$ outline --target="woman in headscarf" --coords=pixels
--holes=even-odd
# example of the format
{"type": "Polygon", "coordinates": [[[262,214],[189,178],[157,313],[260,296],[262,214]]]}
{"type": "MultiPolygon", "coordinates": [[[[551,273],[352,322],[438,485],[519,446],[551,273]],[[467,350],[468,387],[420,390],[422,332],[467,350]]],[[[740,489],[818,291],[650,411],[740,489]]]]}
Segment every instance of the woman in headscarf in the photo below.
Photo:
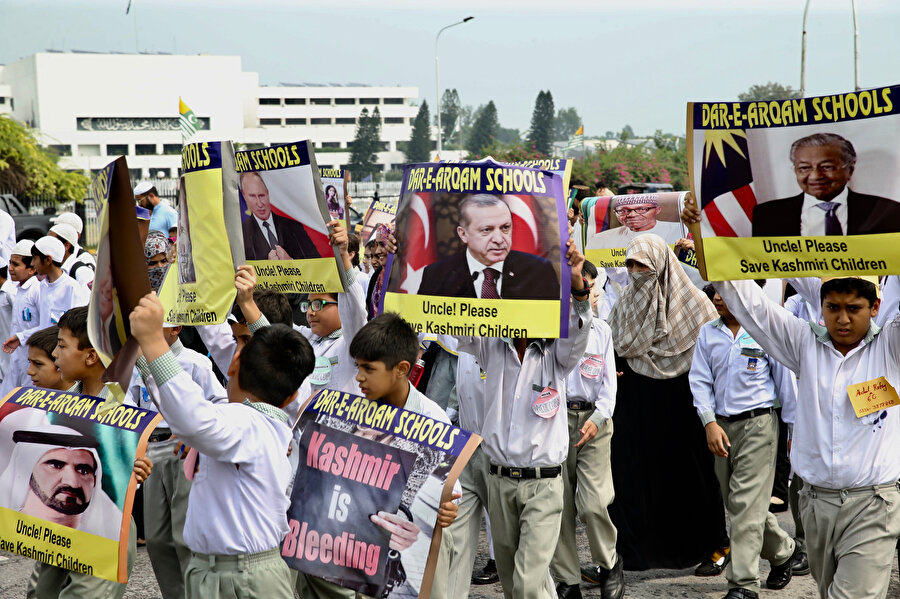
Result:
{"type": "Polygon", "coordinates": [[[171,259],[172,244],[167,236],[161,232],[153,230],[149,233],[146,240],[144,249],[147,262],[148,273],[152,289],[158,292],[169,266],[171,259]]]}
{"type": "Polygon", "coordinates": [[[612,470],[616,498],[609,511],[618,530],[617,548],[627,570],[692,567],[728,545],[723,504],[702,425],[694,410],[688,377],[694,346],[702,325],[718,316],[713,305],[703,292],[693,285],[662,237],[649,234],[636,237],[627,246],[626,263],[631,283],[624,287],[609,316],[620,378],[613,420],[615,432],[612,441],[612,470]]]}

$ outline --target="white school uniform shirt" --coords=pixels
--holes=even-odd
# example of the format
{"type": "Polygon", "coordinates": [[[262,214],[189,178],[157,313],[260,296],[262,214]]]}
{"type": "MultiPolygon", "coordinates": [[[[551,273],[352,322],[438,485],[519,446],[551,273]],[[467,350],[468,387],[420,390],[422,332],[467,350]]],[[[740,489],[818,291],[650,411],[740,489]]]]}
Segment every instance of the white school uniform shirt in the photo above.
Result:
{"type": "Polygon", "coordinates": [[[859,418],[855,416],[846,387],[885,376],[895,389],[900,388],[900,318],[896,318],[880,329],[874,324],[862,342],[845,356],[836,350],[825,327],[802,321],[766,298],[763,291],[751,281],[714,282],[716,289],[735,316],[768,354],[798,374],[797,402],[790,459],[794,470],[804,481],[815,486],[833,489],[853,488],[896,482],[900,477],[900,409],[895,407],[859,418]]]}
{"type": "Polygon", "coordinates": [[[40,327],[45,328],[57,324],[60,318],[65,312],[74,307],[86,306],[90,299],[90,293],[88,289],[63,272],[58,279],[52,283],[47,279],[41,281],[40,286],[42,308],[41,313],[40,327]]]}
{"type": "Polygon", "coordinates": [[[471,337],[458,337],[458,351],[472,354],[486,374],[485,392],[481,399],[483,405],[482,446],[493,464],[512,467],[550,467],[560,465],[568,456],[569,440],[567,421],[565,379],[577,365],[586,348],[591,328],[592,312],[589,301],[574,301],[570,313],[569,338],[536,340],[529,343],[521,363],[511,339],[471,337]],[[532,409],[532,404],[541,392],[533,387],[550,387],[559,393],[560,408],[552,418],[539,417],[532,409]]]}
{"type": "Polygon", "coordinates": [[[193,480],[184,530],[184,541],[193,552],[214,555],[234,555],[260,552],[278,547],[288,530],[287,514],[289,499],[286,493],[291,477],[291,467],[286,453],[292,435],[285,412],[269,406],[255,407],[240,403],[214,403],[206,399],[203,391],[182,368],[170,351],[149,364],[149,370],[159,389],[159,408],[173,433],[200,452],[199,468],[193,480]]]}
{"type": "MultiPolygon", "coordinates": [[[[184,347],[180,340],[176,340],[169,348],[182,368],[201,389],[205,398],[214,403],[225,403],[227,393],[215,376],[210,359],[193,350],[184,347]]],[[[158,405],[159,392],[158,387],[149,370],[145,358],[141,355],[137,361],[129,387],[129,396],[137,406],[158,413],[158,405]]],[[[164,418],[158,423],[157,428],[170,428],[164,418]]]]}
{"type": "Polygon", "coordinates": [[[617,386],[614,351],[611,336],[611,330],[608,324],[598,318],[592,319],[586,348],[576,367],[571,371],[566,379],[566,399],[593,402],[596,408],[590,419],[598,427],[611,418],[614,411],[617,386]]]}
{"type": "Polygon", "coordinates": [[[461,351],[458,355],[456,385],[459,408],[459,418],[460,428],[482,435],[482,431],[484,419],[484,413],[487,403],[484,398],[486,391],[486,375],[481,369],[473,355],[461,351]]]}
{"type": "Polygon", "coordinates": [[[16,228],[14,219],[8,212],[0,210],[0,257],[8,264],[12,252],[17,242],[16,237],[16,228]]]}
{"type": "Polygon", "coordinates": [[[43,308],[41,302],[40,283],[36,277],[32,276],[25,282],[16,285],[16,290],[12,305],[12,316],[10,326],[10,336],[15,335],[19,338],[20,345],[10,356],[8,367],[0,387],[0,397],[4,396],[15,387],[32,384],[27,374],[28,364],[28,349],[25,343],[32,333],[41,329],[39,324],[43,308]]]}
{"type": "Polygon", "coordinates": [[[64,272],[71,276],[71,273],[76,264],[84,264],[89,266],[81,266],[76,269],[74,279],[78,282],[86,287],[93,282],[95,272],[96,264],[95,260],[91,254],[86,252],[79,255],[80,248],[76,246],[70,256],[62,263],[61,267],[64,272]]]}
{"type": "Polygon", "coordinates": [[[755,340],[741,327],[734,336],[721,317],[704,325],[701,329],[695,346],[689,378],[695,408],[704,426],[716,420],[716,416],[734,416],[750,410],[773,407],[777,396],[785,410],[793,413],[795,399],[792,373],[769,357],[755,340]]]}
{"type": "MultiPolygon", "coordinates": [[[[11,328],[13,313],[13,303],[17,290],[17,284],[8,278],[0,287],[0,338],[4,341],[11,336],[11,328]]],[[[0,376],[4,376],[8,368],[11,354],[4,352],[0,352],[0,376]]]]}

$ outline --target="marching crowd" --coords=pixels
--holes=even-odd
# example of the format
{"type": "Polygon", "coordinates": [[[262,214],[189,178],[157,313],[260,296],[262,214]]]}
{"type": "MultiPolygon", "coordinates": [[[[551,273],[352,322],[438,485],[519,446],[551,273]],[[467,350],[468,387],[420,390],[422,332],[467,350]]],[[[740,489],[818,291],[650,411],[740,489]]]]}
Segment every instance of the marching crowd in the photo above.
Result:
{"type": "MultiPolygon", "coordinates": [[[[610,274],[586,261],[571,238],[562,247],[572,274],[568,337],[558,339],[455,337],[423,338],[399,314],[375,314],[385,287],[385,261],[403,240],[401,231],[361,246],[339,220],[330,222],[330,242],[340,254],[348,283],[345,292],[294,297],[258,289],[252,267],[237,268],[235,307],[225,324],[191,327],[165,325],[162,306],[154,293],[144,297],[130,315],[131,332],[142,348],[125,401],[161,413],[164,419],[152,434],[146,455],[134,463],[134,475],[142,485],[143,509],[136,508],[129,543],[130,572],[139,538],[144,541],[163,599],[201,598],[354,597],[356,592],[288,568],[278,549],[287,531],[288,487],[294,476],[287,453],[300,399],[324,387],[349,392],[457,425],[484,438],[459,477],[458,492],[439,506],[437,526],[443,529],[431,597],[467,598],[471,584],[500,581],[506,598],[581,597],[581,584],[598,585],[603,599],[620,599],[625,591],[624,570],[696,568],[697,576],[726,575],[726,599],[755,599],[760,591],[759,559],[771,563],[765,587],[782,590],[795,575],[813,574],[823,599],[885,598],[900,530],[900,420],[893,409],[857,417],[846,387],[880,378],[900,385],[900,284],[896,278],[791,279],[781,302],[775,302],[753,281],[716,282],[700,290],[665,241],[650,233],[629,240],[624,270],[610,274]],[[789,504],[797,525],[794,537],[781,530],[772,512],[773,487],[786,486],[792,469],[789,504]],[[492,557],[484,570],[473,573],[483,512],[487,518],[492,557]],[[576,545],[576,515],[585,525],[592,563],[580,565],[576,545]]],[[[80,246],[82,220],[68,212],[59,216],[46,238],[5,242],[0,295],[0,327],[6,326],[2,390],[27,384],[106,397],[102,364],[87,335],[89,290],[96,264],[80,246]]],[[[510,251],[511,214],[501,207],[497,221],[476,231],[474,223],[498,215],[496,202],[463,206],[459,219],[476,298],[504,298],[503,262],[510,251]]],[[[27,598],[122,598],[126,585],[36,562],[27,598]]],[[[155,290],[175,257],[171,231],[176,215],[147,183],[134,188],[137,200],[152,213],[144,253],[155,290]]],[[[390,534],[391,549],[403,550],[412,541],[404,518],[378,512],[371,520],[390,534]]],[[[55,491],[44,492],[32,481],[31,493],[53,510],[55,491]]],[[[699,211],[689,202],[681,217],[686,223],[699,222],[699,211]]],[[[675,250],[693,245],[683,238],[675,250]]]]}

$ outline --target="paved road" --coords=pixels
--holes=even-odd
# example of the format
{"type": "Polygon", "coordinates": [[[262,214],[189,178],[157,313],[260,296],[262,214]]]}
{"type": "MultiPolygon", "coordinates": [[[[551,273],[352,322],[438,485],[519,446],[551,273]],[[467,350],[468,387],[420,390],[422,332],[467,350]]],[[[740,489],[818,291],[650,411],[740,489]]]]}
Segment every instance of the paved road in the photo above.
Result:
{"type": "MultiPolygon", "coordinates": [[[[665,570],[642,572],[626,572],[626,599],[688,598],[693,599],[719,599],[725,595],[726,583],[724,576],[709,578],[699,578],[692,575],[692,570],[673,571],[665,570]]],[[[18,556],[2,553],[10,559],[0,564],[0,599],[11,599],[24,597],[24,590],[33,562],[18,556]]],[[[138,551],[137,563],[125,594],[125,599],[160,599],[160,595],[146,552],[143,548],[138,551]]],[[[764,599],[817,599],[817,593],[812,576],[796,577],[785,590],[777,591],[762,590],[760,597],[764,599]]],[[[475,599],[497,599],[503,597],[500,584],[486,586],[473,586],[470,598],[475,599]]],[[[888,597],[900,599],[900,583],[898,579],[898,564],[895,556],[892,572],[892,582],[888,597]]],[[[579,545],[582,561],[586,564],[589,558],[585,537],[582,530],[579,535],[579,545]]],[[[789,514],[778,514],[779,524],[789,532],[793,530],[793,524],[789,514]]],[[[600,597],[595,587],[583,586],[585,597],[600,597]]],[[[476,566],[480,567],[485,559],[486,543],[482,532],[482,553],[476,566]]],[[[763,579],[768,571],[768,562],[762,562],[760,568],[763,579]]]]}

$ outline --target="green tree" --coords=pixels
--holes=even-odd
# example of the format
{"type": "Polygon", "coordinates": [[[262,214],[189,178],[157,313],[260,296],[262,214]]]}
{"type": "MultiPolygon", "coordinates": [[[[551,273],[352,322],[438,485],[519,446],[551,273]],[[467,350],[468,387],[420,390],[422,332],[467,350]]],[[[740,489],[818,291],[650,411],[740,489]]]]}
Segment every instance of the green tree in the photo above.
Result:
{"type": "Polygon", "coordinates": [[[536,150],[544,154],[549,154],[552,147],[555,112],[552,96],[549,90],[547,91],[540,91],[536,99],[527,140],[534,146],[536,150]]]}
{"type": "Polygon", "coordinates": [[[50,195],[61,201],[81,201],[86,197],[89,180],[83,174],[66,172],[57,165],[57,156],[39,145],[33,131],[23,124],[6,115],[0,115],[0,187],[19,195],[50,195]]]}
{"type": "Polygon", "coordinates": [[[426,101],[423,100],[422,104],[414,121],[411,136],[405,154],[407,162],[428,162],[432,146],[430,127],[429,109],[426,101]]]}
{"type": "Polygon", "coordinates": [[[582,124],[582,119],[574,107],[567,108],[558,110],[557,115],[554,121],[554,140],[568,140],[577,130],[582,124]]]}
{"type": "Polygon", "coordinates": [[[635,138],[636,136],[631,126],[627,124],[623,128],[619,135],[619,139],[623,141],[635,138]]]}
{"type": "Polygon", "coordinates": [[[506,128],[501,126],[498,130],[496,137],[497,142],[505,144],[517,144],[521,143],[521,139],[520,130],[513,128],[506,128]]]}
{"type": "Polygon", "coordinates": [[[458,118],[459,118],[461,109],[459,95],[456,89],[446,89],[441,99],[441,122],[443,139],[450,140],[455,130],[458,118]]]}
{"type": "Polygon", "coordinates": [[[737,95],[739,101],[762,101],[799,98],[800,91],[787,86],[783,86],[779,83],[770,81],[765,84],[752,86],[745,92],[737,95]]]}
{"type": "Polygon", "coordinates": [[[467,141],[467,149],[473,154],[477,156],[481,154],[486,147],[492,143],[499,131],[499,125],[496,107],[491,100],[488,104],[480,106],[476,111],[470,134],[467,141]]]}
{"type": "Polygon", "coordinates": [[[369,175],[374,175],[377,171],[377,154],[381,149],[381,119],[379,109],[376,107],[370,116],[367,108],[363,108],[360,114],[355,137],[352,143],[352,147],[349,168],[355,180],[360,180],[369,175]]]}

